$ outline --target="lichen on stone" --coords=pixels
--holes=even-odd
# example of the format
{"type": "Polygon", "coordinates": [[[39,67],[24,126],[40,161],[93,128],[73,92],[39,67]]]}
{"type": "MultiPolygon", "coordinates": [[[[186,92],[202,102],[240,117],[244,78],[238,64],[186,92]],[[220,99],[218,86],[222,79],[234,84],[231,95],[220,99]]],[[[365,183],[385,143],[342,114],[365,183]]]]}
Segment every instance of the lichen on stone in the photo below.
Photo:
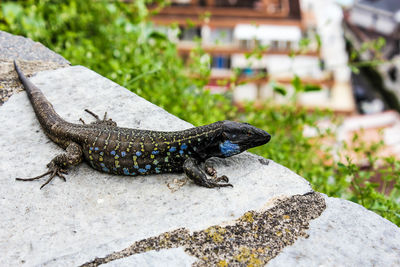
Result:
{"type": "Polygon", "coordinates": [[[103,258],[98,258],[81,266],[95,266],[132,255],[149,251],[180,247],[184,248],[185,252],[197,258],[193,266],[207,266],[214,265],[223,267],[232,265],[249,266],[262,266],[280,253],[284,247],[291,245],[300,237],[307,238],[307,231],[310,220],[317,218],[326,207],[323,197],[317,192],[304,195],[298,195],[277,201],[273,207],[265,211],[249,211],[233,222],[225,226],[215,225],[204,230],[196,231],[190,234],[188,230],[182,228],[153,237],[138,241],[122,251],[115,252],[103,258]]]}

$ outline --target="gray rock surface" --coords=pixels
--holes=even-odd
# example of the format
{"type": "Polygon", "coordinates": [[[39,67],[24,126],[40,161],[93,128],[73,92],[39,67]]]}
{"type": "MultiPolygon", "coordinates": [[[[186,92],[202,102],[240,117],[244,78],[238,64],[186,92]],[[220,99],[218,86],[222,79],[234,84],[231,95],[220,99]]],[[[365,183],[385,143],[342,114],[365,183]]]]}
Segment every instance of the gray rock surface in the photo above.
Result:
{"type": "Polygon", "coordinates": [[[22,90],[20,86],[16,81],[15,76],[15,72],[12,63],[13,60],[18,60],[20,63],[24,61],[25,69],[25,74],[28,75],[37,72],[41,70],[52,69],[70,65],[70,63],[61,56],[44,46],[39,42],[35,42],[30,39],[20,36],[13,35],[3,31],[0,31],[0,106],[9,99],[10,96],[22,90]]]}
{"type": "Polygon", "coordinates": [[[196,257],[190,256],[181,248],[173,248],[157,251],[151,251],[140,254],[133,255],[125,258],[119,259],[105,264],[102,266],[111,267],[125,267],[137,266],[146,267],[161,266],[166,267],[187,266],[191,266],[197,259],[196,257]]]}
{"type": "Polygon", "coordinates": [[[359,205],[342,199],[332,198],[325,196],[325,200],[327,207],[325,211],[317,219],[310,221],[309,239],[298,239],[293,245],[284,248],[278,256],[270,261],[268,266],[382,266],[400,266],[400,229],[396,225],[359,205]]]}
{"type": "Polygon", "coordinates": [[[31,39],[20,36],[13,35],[4,31],[0,31],[0,61],[9,61],[12,59],[30,61],[44,61],[57,63],[61,65],[66,65],[70,63],[68,61],[58,54],[49,49],[40,43],[32,41],[31,39]]]}
{"type": "MultiPolygon", "coordinates": [[[[31,265],[77,265],[125,248],[136,241],[183,227],[192,231],[234,220],[250,210],[258,210],[272,205],[274,200],[310,192],[311,188],[306,180],[272,161],[267,165],[259,163],[260,157],[246,153],[224,160],[216,160],[217,171],[228,176],[235,187],[212,190],[199,187],[190,182],[180,188],[174,180],[184,178],[183,174],[158,175],[134,178],[100,173],[83,164],[71,170],[66,183],[56,179],[42,190],[38,188],[43,181],[29,182],[16,182],[13,178],[34,176],[46,171],[45,165],[58,153],[62,151],[45,136],[38,123],[25,93],[21,92],[11,97],[0,109],[0,149],[2,156],[0,163],[0,214],[4,215],[0,223],[0,253],[6,265],[24,264],[31,265]],[[166,183],[176,187],[176,191],[169,188],[166,183]]],[[[120,126],[159,130],[179,130],[192,126],[114,83],[83,67],[76,66],[50,71],[44,71],[32,78],[32,82],[41,88],[58,113],[68,121],[78,123],[79,116],[89,122],[92,118],[82,110],[88,108],[99,115],[106,111],[120,126]]]]}

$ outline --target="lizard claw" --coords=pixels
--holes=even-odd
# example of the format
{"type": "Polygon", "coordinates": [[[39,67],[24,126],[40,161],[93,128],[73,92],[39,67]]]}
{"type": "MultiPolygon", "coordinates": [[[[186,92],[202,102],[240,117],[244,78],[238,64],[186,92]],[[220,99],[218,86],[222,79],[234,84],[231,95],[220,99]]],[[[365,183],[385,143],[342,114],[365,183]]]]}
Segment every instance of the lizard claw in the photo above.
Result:
{"type": "Polygon", "coordinates": [[[217,182],[221,182],[220,181],[227,183],[229,182],[229,178],[225,175],[218,177],[214,180],[217,182]]]}
{"type": "MultiPolygon", "coordinates": [[[[195,183],[208,188],[212,188],[229,187],[227,186],[233,187],[233,185],[229,183],[229,179],[227,176],[223,175],[224,176],[217,177],[213,179],[209,179],[205,178],[198,181],[195,180],[195,183]],[[220,183],[221,182],[223,183],[220,183]]],[[[216,174],[215,175],[216,177],[216,174]]]]}
{"type": "Polygon", "coordinates": [[[55,165],[52,165],[48,167],[50,170],[41,175],[31,178],[16,178],[16,180],[21,181],[30,181],[37,180],[47,175],[51,175],[50,176],[46,182],[39,188],[41,189],[53,180],[54,177],[56,176],[60,177],[65,183],[66,179],[65,176],[62,174],[66,174],[68,173],[67,170],[62,169],[59,167],[55,165]]]}
{"type": "Polygon", "coordinates": [[[227,186],[233,187],[233,185],[229,183],[218,183],[217,181],[215,182],[211,180],[207,180],[209,181],[205,181],[199,185],[201,185],[209,188],[216,188],[225,187],[229,187],[227,186]]]}

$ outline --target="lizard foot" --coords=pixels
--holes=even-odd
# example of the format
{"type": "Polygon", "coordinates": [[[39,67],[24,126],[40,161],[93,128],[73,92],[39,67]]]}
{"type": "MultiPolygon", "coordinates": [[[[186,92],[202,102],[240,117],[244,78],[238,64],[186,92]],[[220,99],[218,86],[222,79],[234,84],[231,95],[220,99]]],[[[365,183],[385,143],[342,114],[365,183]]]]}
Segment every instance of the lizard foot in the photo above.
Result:
{"type": "MultiPolygon", "coordinates": [[[[107,113],[106,111],[102,120],[101,120],[98,115],[91,111],[87,109],[85,109],[86,112],[93,116],[96,120],[97,121],[90,123],[93,124],[103,124],[109,126],[116,127],[117,125],[118,124],[111,119],[107,119],[107,113]]],[[[82,121],[84,120],[79,119],[82,121]]]]}
{"type": "Polygon", "coordinates": [[[202,168],[199,163],[199,162],[192,158],[187,158],[183,164],[183,170],[187,177],[192,180],[195,184],[209,188],[222,187],[230,186],[233,187],[233,185],[228,183],[230,179],[224,175],[220,177],[217,177],[217,173],[215,169],[209,166],[202,168]],[[208,173],[213,179],[206,178],[208,173]]]}
{"type": "Polygon", "coordinates": [[[225,175],[223,175],[219,177],[217,177],[217,172],[215,168],[209,165],[207,161],[206,161],[204,170],[205,170],[206,173],[212,177],[215,182],[222,182],[220,181],[227,183],[229,182],[229,178],[225,175]]]}
{"type": "Polygon", "coordinates": [[[219,177],[217,177],[217,171],[212,167],[206,167],[205,170],[205,172],[213,178],[216,182],[220,182],[220,181],[228,183],[229,182],[229,178],[225,175],[223,175],[219,177]]]}
{"type": "Polygon", "coordinates": [[[188,178],[190,178],[195,184],[209,188],[215,188],[226,187],[228,186],[233,187],[233,185],[229,183],[229,179],[224,175],[220,177],[216,177],[216,173],[215,169],[211,168],[207,168],[207,167],[203,170],[195,159],[189,158],[183,163],[183,169],[188,178]],[[209,179],[206,174],[212,174],[214,179],[209,179]],[[219,183],[222,181],[224,183],[219,183]]]}
{"type": "Polygon", "coordinates": [[[30,181],[37,180],[45,176],[50,175],[50,176],[46,182],[39,188],[41,189],[45,186],[51,181],[52,181],[55,176],[56,176],[60,177],[65,183],[66,179],[65,176],[62,174],[68,174],[67,170],[62,169],[56,165],[50,164],[48,165],[49,169],[50,170],[41,175],[31,178],[16,178],[16,180],[21,181],[30,181]]]}

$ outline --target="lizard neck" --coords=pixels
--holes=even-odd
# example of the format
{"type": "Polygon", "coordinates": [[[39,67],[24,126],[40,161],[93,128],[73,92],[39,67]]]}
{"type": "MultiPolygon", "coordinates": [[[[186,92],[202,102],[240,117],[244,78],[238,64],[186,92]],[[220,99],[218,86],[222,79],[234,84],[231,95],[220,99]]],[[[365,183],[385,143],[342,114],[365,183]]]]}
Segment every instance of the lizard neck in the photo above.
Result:
{"type": "Polygon", "coordinates": [[[211,124],[197,127],[174,133],[170,134],[175,135],[180,138],[172,138],[172,141],[179,144],[184,144],[188,145],[190,150],[192,151],[194,156],[200,160],[204,160],[212,156],[208,152],[208,148],[218,143],[218,137],[220,136],[222,129],[221,127],[222,123],[220,122],[216,122],[211,124]]]}

